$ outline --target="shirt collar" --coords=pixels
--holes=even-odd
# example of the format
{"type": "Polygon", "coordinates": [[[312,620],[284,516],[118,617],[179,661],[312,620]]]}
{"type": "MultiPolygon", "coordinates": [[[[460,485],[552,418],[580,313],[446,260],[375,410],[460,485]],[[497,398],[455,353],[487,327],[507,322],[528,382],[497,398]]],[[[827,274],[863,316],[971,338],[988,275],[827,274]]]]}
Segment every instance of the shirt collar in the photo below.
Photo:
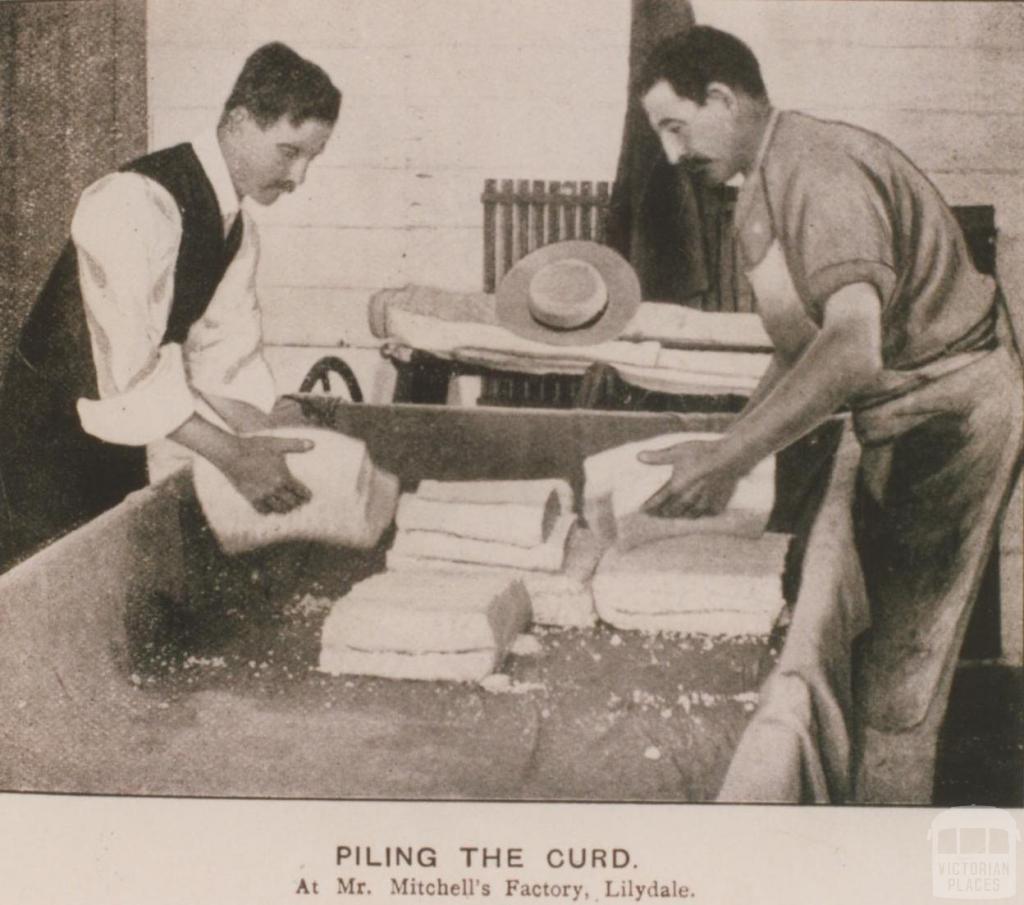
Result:
{"type": "Polygon", "coordinates": [[[745,178],[739,190],[734,216],[734,223],[736,230],[742,225],[751,208],[753,198],[761,181],[761,170],[781,113],[778,109],[772,108],[768,122],[765,128],[752,166],[745,178]]]}
{"type": "Polygon", "coordinates": [[[772,108],[769,119],[761,139],[760,143],[751,172],[751,175],[759,172],[763,164],[764,158],[770,145],[772,139],[777,125],[780,113],[778,109],[772,108]]]}
{"type": "Polygon", "coordinates": [[[203,132],[192,140],[192,146],[214,190],[222,216],[227,221],[233,220],[240,208],[240,201],[218,141],[216,131],[211,129],[203,132]]]}

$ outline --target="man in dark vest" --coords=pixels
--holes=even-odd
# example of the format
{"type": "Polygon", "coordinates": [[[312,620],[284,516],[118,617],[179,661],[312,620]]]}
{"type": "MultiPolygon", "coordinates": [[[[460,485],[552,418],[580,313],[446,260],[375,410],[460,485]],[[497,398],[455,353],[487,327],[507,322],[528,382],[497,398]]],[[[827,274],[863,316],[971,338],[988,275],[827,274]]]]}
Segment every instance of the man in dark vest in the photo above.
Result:
{"type": "Polygon", "coordinates": [[[339,113],[341,96],[324,71],[279,43],[258,48],[245,63],[216,128],[189,142],[144,156],[94,183],[82,195],[72,220],[71,236],[25,324],[0,388],[0,571],[42,545],[109,508],[188,455],[200,454],[221,469],[259,512],[286,512],[308,500],[310,491],[287,470],[285,453],[309,449],[304,442],[242,435],[271,424],[277,394],[261,349],[259,309],[254,288],[258,246],[254,220],[239,204],[245,196],[264,206],[302,183],[309,163],[322,152],[339,113]]]}

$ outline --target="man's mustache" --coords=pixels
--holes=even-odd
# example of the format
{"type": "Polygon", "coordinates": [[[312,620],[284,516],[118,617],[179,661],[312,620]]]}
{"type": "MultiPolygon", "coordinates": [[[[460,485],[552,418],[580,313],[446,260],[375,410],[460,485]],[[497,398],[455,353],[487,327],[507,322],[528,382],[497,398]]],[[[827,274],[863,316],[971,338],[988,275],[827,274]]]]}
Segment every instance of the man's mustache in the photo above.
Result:
{"type": "Polygon", "coordinates": [[[703,167],[712,162],[711,159],[702,157],[688,157],[680,159],[679,166],[684,170],[692,173],[698,171],[703,167]]]}

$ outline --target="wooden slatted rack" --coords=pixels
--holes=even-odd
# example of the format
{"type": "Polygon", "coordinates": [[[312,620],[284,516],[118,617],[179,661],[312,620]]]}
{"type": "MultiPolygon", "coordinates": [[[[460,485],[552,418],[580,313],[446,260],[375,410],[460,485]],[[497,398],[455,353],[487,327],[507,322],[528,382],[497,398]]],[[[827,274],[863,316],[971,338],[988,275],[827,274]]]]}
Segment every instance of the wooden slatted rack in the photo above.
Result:
{"type": "Polygon", "coordinates": [[[580,238],[604,242],[610,194],[610,183],[603,181],[568,182],[535,180],[487,179],[481,197],[484,213],[484,291],[493,292],[503,276],[517,261],[533,250],[559,241],[580,238]]]}

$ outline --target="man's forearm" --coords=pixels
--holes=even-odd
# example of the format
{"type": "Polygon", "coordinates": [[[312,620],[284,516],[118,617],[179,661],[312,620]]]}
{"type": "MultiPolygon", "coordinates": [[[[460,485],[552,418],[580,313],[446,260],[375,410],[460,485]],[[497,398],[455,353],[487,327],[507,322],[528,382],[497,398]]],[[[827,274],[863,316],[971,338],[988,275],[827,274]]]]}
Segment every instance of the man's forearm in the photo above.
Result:
{"type": "Polygon", "coordinates": [[[743,418],[756,408],[771,392],[785,373],[789,365],[783,361],[777,351],[772,357],[768,366],[751,395],[747,400],[739,415],[743,418]]]}
{"type": "Polygon", "coordinates": [[[858,391],[877,369],[871,355],[841,330],[821,332],[793,365],[777,374],[773,386],[757,403],[749,406],[724,437],[720,448],[724,467],[745,475],[758,461],[796,441],[834,413],[858,391]]]}
{"type": "Polygon", "coordinates": [[[189,419],[168,436],[172,440],[202,456],[222,470],[230,462],[238,458],[240,453],[238,437],[218,427],[197,414],[193,414],[189,419]]]}
{"type": "Polygon", "coordinates": [[[308,501],[311,497],[310,490],[290,472],[286,460],[287,454],[307,452],[315,445],[309,439],[262,436],[240,437],[225,431],[198,415],[194,415],[168,437],[207,459],[222,472],[241,494],[261,513],[285,513],[308,501]]]}
{"type": "Polygon", "coordinates": [[[205,393],[203,397],[207,403],[224,421],[235,433],[253,433],[261,430],[265,430],[272,426],[271,416],[248,402],[205,393]]]}

